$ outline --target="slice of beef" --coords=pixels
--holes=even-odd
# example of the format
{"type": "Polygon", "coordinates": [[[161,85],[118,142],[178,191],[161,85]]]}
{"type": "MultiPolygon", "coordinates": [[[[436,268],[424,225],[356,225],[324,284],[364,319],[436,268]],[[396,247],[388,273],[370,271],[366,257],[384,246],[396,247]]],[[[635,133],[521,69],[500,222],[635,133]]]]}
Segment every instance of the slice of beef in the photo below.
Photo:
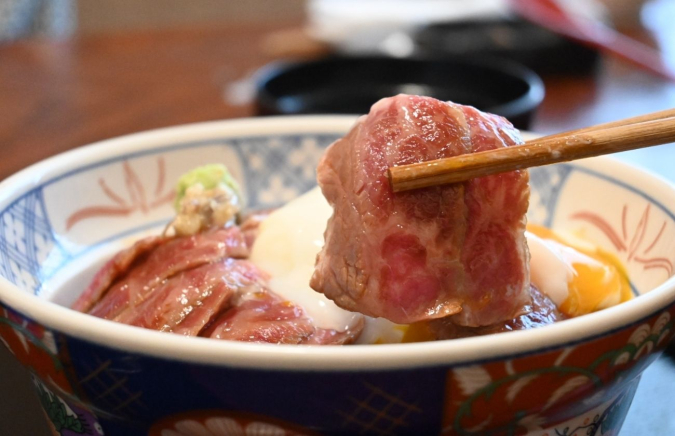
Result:
{"type": "Polygon", "coordinates": [[[129,308],[113,319],[116,321],[146,328],[192,336],[197,335],[215,316],[229,307],[233,296],[248,286],[254,285],[261,279],[258,270],[247,261],[229,258],[181,272],[166,280],[152,292],[146,300],[135,308],[129,308]]]}
{"type": "Polygon", "coordinates": [[[202,335],[213,338],[239,341],[284,344],[340,345],[354,342],[363,329],[363,322],[344,332],[321,329],[315,326],[312,320],[306,316],[302,308],[288,301],[284,301],[279,296],[262,287],[253,292],[249,292],[242,296],[236,306],[220,316],[202,335]]]}
{"type": "MultiPolygon", "coordinates": [[[[94,282],[89,288],[96,286],[96,290],[91,291],[88,289],[85,293],[102,295],[88,312],[95,316],[110,319],[117,317],[123,312],[140,304],[165,280],[181,272],[228,257],[237,258],[245,258],[250,254],[243,235],[237,226],[219,229],[191,236],[179,237],[161,240],[148,250],[134,250],[138,257],[128,262],[128,267],[124,274],[118,274],[118,279],[105,289],[99,286],[105,281],[94,282]]],[[[79,307],[83,305],[75,303],[79,307]]]]}
{"type": "Polygon", "coordinates": [[[109,288],[112,283],[119,277],[127,273],[132,264],[144,258],[154,249],[167,239],[159,236],[151,236],[138,241],[132,246],[119,252],[99,270],[88,287],[75,302],[72,306],[73,309],[83,312],[87,312],[104,294],[109,288]]]}
{"type": "Polygon", "coordinates": [[[354,343],[360,336],[365,326],[365,319],[361,316],[347,331],[338,331],[330,329],[323,329],[317,328],[314,333],[301,344],[310,345],[346,345],[354,343]]]}
{"type": "MultiPolygon", "coordinates": [[[[259,342],[300,344],[339,345],[354,342],[363,328],[363,321],[344,332],[318,328],[299,306],[284,300],[267,289],[268,276],[245,258],[250,254],[244,233],[238,226],[189,236],[172,238],[160,237],[146,238],[119,253],[100,270],[87,290],[73,306],[84,309],[91,307],[90,314],[135,326],[189,336],[208,336],[224,339],[259,342]]],[[[254,232],[262,218],[258,217],[250,221],[245,231],[254,232]]]]}
{"type": "Polygon", "coordinates": [[[546,295],[542,293],[535,287],[531,286],[530,290],[532,298],[530,303],[524,306],[522,310],[523,313],[513,319],[507,321],[488,326],[474,327],[468,327],[455,324],[451,318],[447,318],[429,321],[429,326],[438,340],[452,339],[498,333],[517,330],[531,329],[548,325],[566,318],[557,308],[555,304],[546,295]]]}
{"type": "Polygon", "coordinates": [[[527,171],[518,171],[476,179],[464,183],[394,194],[387,179],[387,167],[407,164],[514,145],[522,143],[518,133],[507,120],[472,108],[425,97],[400,95],[377,102],[368,115],[361,118],[347,135],[329,147],[318,167],[318,181],[324,195],[334,210],[325,233],[325,245],[318,257],[311,285],[346,309],[404,324],[453,315],[453,323],[470,326],[490,325],[514,318],[530,300],[529,290],[528,253],[524,234],[529,192],[527,171]]]}

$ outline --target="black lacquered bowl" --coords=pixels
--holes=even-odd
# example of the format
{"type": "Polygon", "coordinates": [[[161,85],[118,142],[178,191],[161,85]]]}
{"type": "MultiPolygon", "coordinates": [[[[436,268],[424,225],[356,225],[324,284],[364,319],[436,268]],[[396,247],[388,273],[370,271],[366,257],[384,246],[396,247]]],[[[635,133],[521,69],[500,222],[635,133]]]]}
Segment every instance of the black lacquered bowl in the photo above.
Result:
{"type": "Polygon", "coordinates": [[[514,61],[531,69],[542,76],[557,75],[586,75],[592,73],[599,61],[599,53],[593,49],[558,35],[549,30],[524,20],[513,20],[495,19],[441,23],[425,26],[412,34],[416,55],[420,57],[435,59],[452,58],[469,54],[476,56],[489,56],[514,61]]]}
{"type": "Polygon", "coordinates": [[[266,67],[258,73],[256,105],[259,115],[302,114],[367,114],[371,105],[380,99],[401,93],[427,95],[443,100],[474,106],[478,109],[507,117],[517,128],[526,129],[544,96],[543,83],[535,73],[523,66],[506,60],[461,58],[440,60],[387,58],[383,57],[331,57],[315,61],[298,63],[276,63],[266,67]]]}

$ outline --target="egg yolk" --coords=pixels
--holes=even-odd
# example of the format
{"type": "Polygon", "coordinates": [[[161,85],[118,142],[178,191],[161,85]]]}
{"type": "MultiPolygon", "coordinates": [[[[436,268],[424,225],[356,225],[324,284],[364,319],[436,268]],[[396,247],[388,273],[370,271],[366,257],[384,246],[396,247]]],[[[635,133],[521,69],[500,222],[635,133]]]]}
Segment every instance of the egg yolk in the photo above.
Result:
{"type": "MultiPolygon", "coordinates": [[[[528,224],[528,232],[546,241],[548,247],[556,252],[556,256],[563,262],[571,273],[567,285],[567,294],[563,301],[558,301],[550,295],[561,311],[568,316],[578,316],[609,307],[631,299],[633,295],[625,271],[620,262],[614,255],[590,244],[572,237],[561,234],[540,226],[528,224]]],[[[539,286],[543,292],[547,292],[544,286],[539,286]]],[[[532,278],[535,285],[539,284],[532,278]]]]}
{"type": "Polygon", "coordinates": [[[414,323],[407,326],[401,341],[403,343],[407,343],[424,342],[431,341],[435,340],[435,335],[429,327],[428,323],[424,322],[417,322],[419,323],[414,323]]]}

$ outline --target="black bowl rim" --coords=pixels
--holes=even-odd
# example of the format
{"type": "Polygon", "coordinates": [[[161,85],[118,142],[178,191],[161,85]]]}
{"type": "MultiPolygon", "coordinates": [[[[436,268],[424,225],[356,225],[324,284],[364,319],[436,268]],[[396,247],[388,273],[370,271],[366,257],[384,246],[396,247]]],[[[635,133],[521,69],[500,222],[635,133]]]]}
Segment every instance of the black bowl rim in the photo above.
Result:
{"type": "Polygon", "coordinates": [[[270,82],[284,74],[290,73],[302,68],[330,63],[353,62],[365,61],[372,62],[380,62],[428,64],[437,64],[445,66],[458,66],[488,69],[520,80],[528,86],[528,90],[518,98],[492,108],[493,113],[498,111],[508,118],[515,118],[535,109],[542,103],[545,93],[545,88],[542,79],[532,70],[516,62],[509,60],[491,56],[471,57],[458,56],[439,59],[430,59],[421,57],[398,58],[382,56],[342,56],[336,55],[310,61],[278,61],[265,65],[254,74],[254,79],[256,83],[256,102],[260,105],[267,108],[274,108],[279,115],[294,115],[280,110],[276,102],[277,98],[269,92],[268,87],[270,82]]]}

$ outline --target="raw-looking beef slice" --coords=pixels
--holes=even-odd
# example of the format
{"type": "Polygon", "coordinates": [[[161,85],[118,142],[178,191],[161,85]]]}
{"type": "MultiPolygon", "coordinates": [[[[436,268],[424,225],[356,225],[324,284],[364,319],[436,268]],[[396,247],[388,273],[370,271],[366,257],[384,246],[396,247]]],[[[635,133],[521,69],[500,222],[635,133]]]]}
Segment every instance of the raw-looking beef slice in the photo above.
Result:
{"type": "Polygon", "coordinates": [[[88,312],[92,315],[108,319],[113,319],[129,307],[133,308],[144,301],[164,280],[182,271],[187,270],[228,257],[239,258],[245,258],[250,254],[243,235],[238,227],[231,227],[218,229],[192,236],[179,237],[165,240],[146,256],[133,263],[127,271],[107,289],[102,297],[88,312]]]}
{"type": "Polygon", "coordinates": [[[96,303],[115,280],[122,275],[127,273],[132,263],[144,256],[166,240],[162,237],[156,236],[151,236],[138,241],[132,246],[119,252],[98,271],[90,284],[75,302],[72,306],[72,308],[79,311],[86,312],[96,303]]]}
{"type": "Polygon", "coordinates": [[[387,179],[387,170],[390,166],[407,164],[514,145],[521,143],[518,132],[504,118],[482,113],[472,108],[425,97],[400,95],[379,101],[372,108],[370,114],[361,118],[347,135],[330,146],[318,166],[318,181],[324,195],[334,210],[325,233],[325,245],[318,258],[310,285],[346,309],[404,324],[453,315],[454,323],[471,326],[489,325],[514,318],[529,300],[528,254],[524,232],[529,193],[527,172],[519,171],[472,180],[464,183],[394,194],[387,179]]]}
{"type": "Polygon", "coordinates": [[[181,272],[164,281],[144,302],[134,308],[129,308],[113,319],[122,323],[168,332],[172,332],[189,336],[195,336],[219,313],[228,307],[233,296],[241,290],[261,280],[260,273],[247,261],[228,258],[210,264],[206,264],[190,270],[181,272]]]}
{"type": "Polygon", "coordinates": [[[365,319],[361,317],[345,331],[338,331],[330,329],[325,329],[317,328],[314,334],[305,340],[302,344],[311,345],[345,345],[354,343],[360,335],[365,325],[365,319]]]}
{"type": "Polygon", "coordinates": [[[217,304],[214,300],[213,295],[204,300],[202,304],[198,304],[194,309],[173,332],[178,334],[191,335],[198,335],[225,310],[232,304],[232,299],[238,295],[244,293],[246,294],[258,289],[265,284],[269,278],[265,273],[261,271],[252,263],[246,260],[232,259],[221,260],[227,265],[226,275],[223,277],[223,281],[228,290],[232,292],[231,297],[227,295],[227,301],[220,304],[220,308],[216,309],[217,304]]]}
{"type": "Polygon", "coordinates": [[[509,331],[530,329],[548,325],[566,318],[549,298],[532,285],[531,288],[531,302],[523,307],[522,314],[511,320],[488,326],[476,327],[470,327],[460,326],[453,323],[451,318],[433,320],[429,322],[429,326],[432,332],[436,335],[436,339],[442,340],[476,336],[505,332],[509,331]]]}
{"type": "MultiPolygon", "coordinates": [[[[452,318],[456,323],[469,326],[487,325],[490,320],[494,322],[503,321],[518,315],[519,307],[530,303],[529,268],[529,253],[525,236],[526,215],[529,204],[529,173],[525,171],[515,171],[471,180],[465,184],[465,201],[468,211],[467,227],[461,258],[469,288],[469,296],[463,304],[463,312],[452,318]],[[501,315],[491,318],[489,310],[495,310],[501,315]]],[[[470,127],[473,153],[522,143],[518,132],[503,118],[490,114],[484,114],[472,107],[462,106],[463,111],[470,127]]]]}
{"type": "Polygon", "coordinates": [[[203,335],[211,338],[251,342],[282,344],[305,344],[338,345],[353,342],[359,335],[363,327],[362,322],[347,332],[338,332],[316,328],[313,323],[299,306],[284,300],[261,286],[256,292],[250,292],[243,296],[237,304],[222,315],[209,327],[205,331],[203,335]]]}
{"type": "Polygon", "coordinates": [[[282,344],[298,344],[314,333],[314,328],[309,319],[303,317],[302,309],[297,306],[280,299],[261,288],[258,292],[250,294],[247,298],[218,318],[210,328],[206,330],[205,335],[212,338],[251,342],[260,342],[282,344]]]}

